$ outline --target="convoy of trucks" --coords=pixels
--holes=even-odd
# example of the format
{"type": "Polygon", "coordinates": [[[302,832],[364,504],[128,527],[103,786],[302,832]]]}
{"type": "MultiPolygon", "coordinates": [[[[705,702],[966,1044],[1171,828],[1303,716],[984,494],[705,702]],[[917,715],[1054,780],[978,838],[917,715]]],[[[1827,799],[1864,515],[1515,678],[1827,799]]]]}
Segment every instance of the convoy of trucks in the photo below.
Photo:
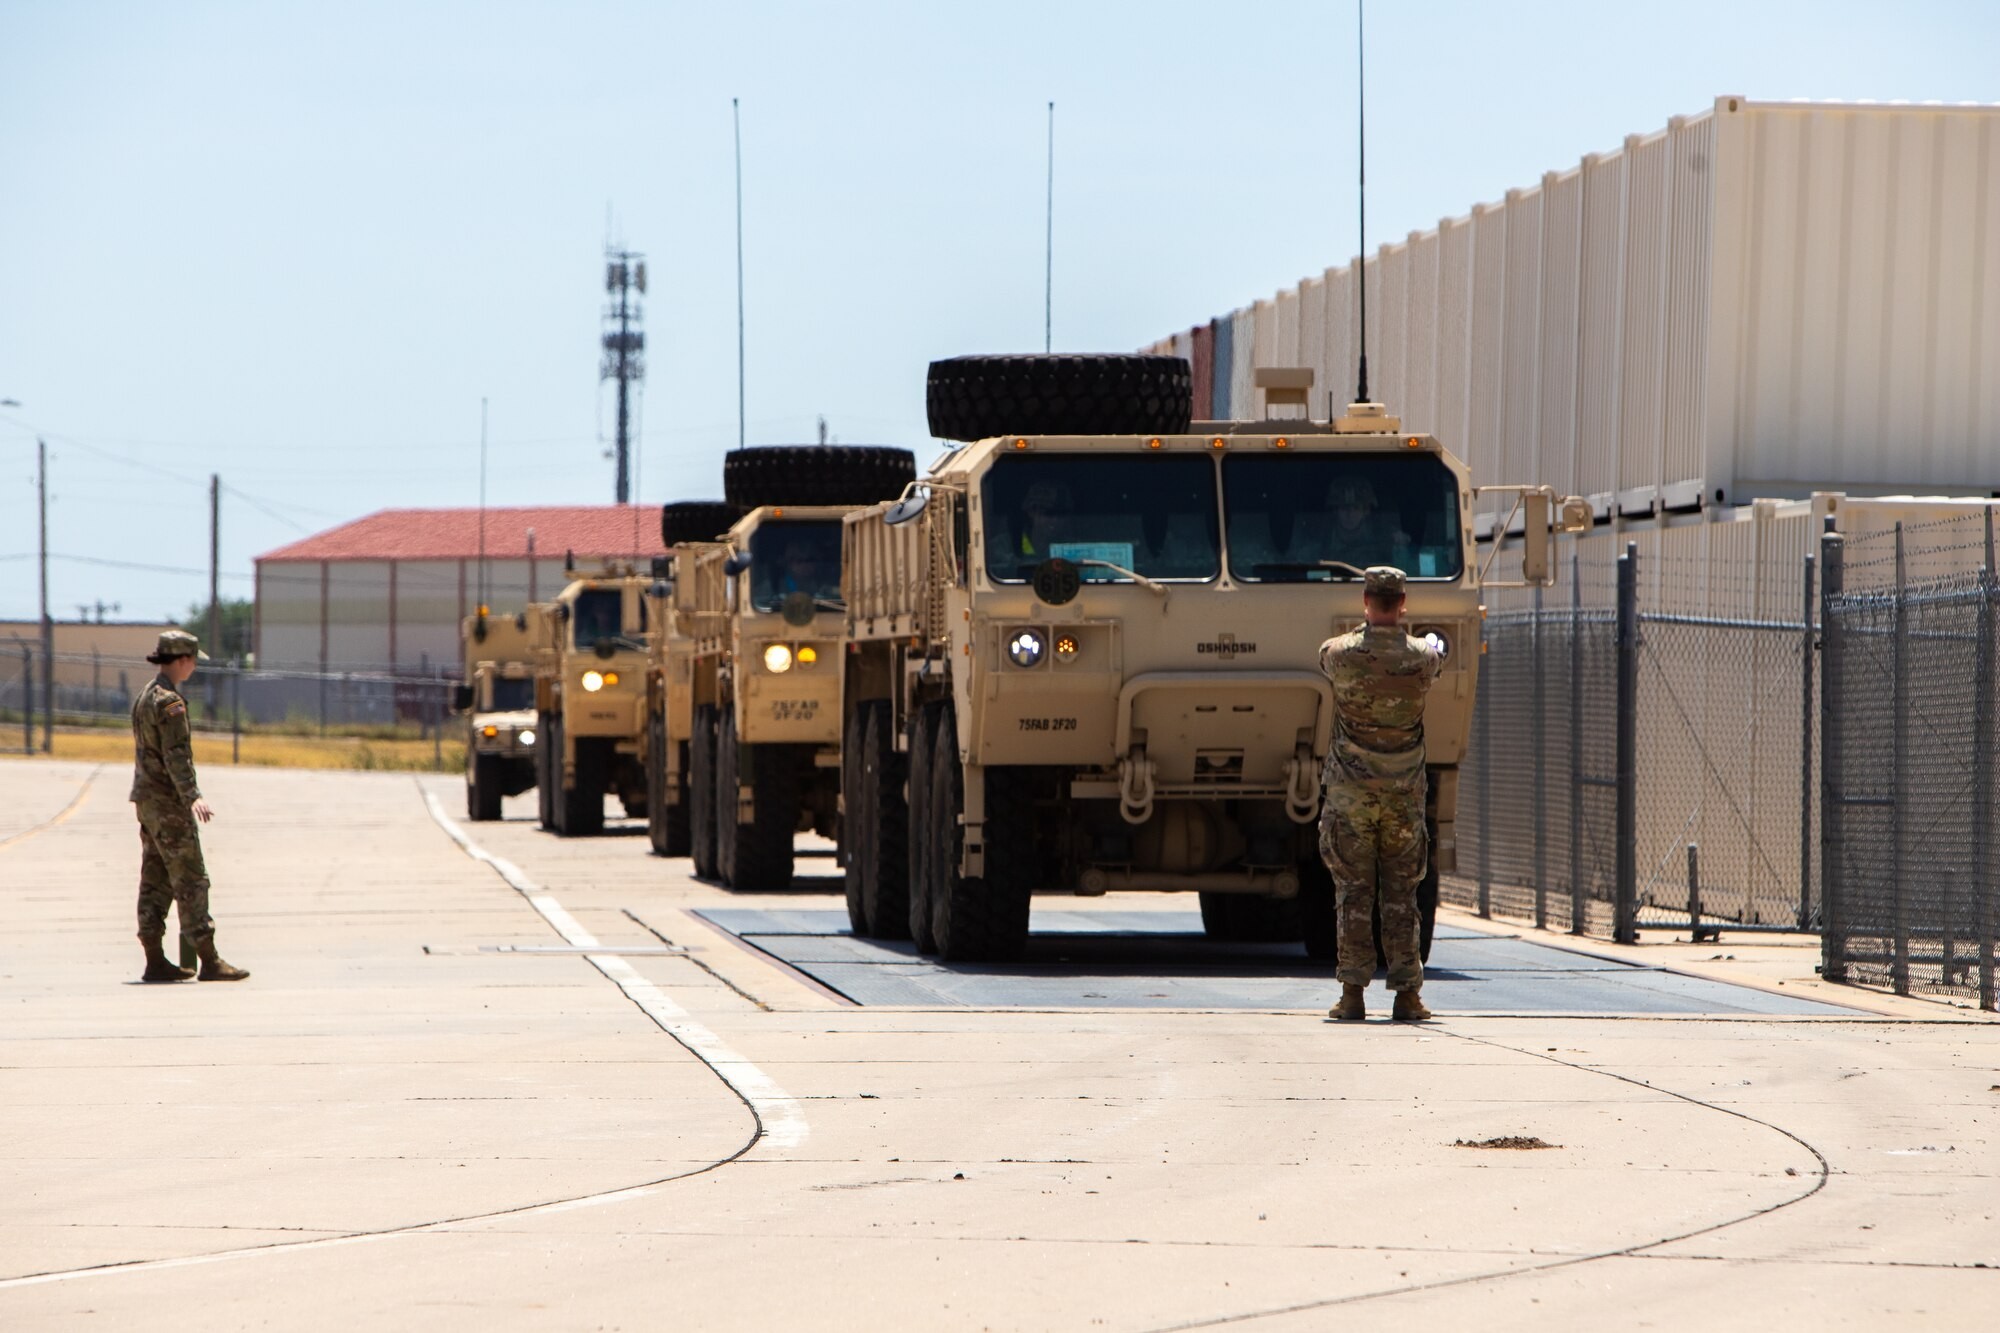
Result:
{"type": "MultiPolygon", "coordinates": [[[[1336,953],[1333,887],[1316,847],[1321,775],[1334,726],[1331,687],[1316,663],[1321,642],[1361,622],[1360,570],[1391,563],[1407,572],[1409,626],[1445,654],[1426,712],[1432,866],[1419,897],[1428,954],[1440,873],[1455,862],[1456,770],[1469,738],[1481,646],[1482,592],[1505,533],[1520,534],[1520,580],[1548,583],[1550,534],[1589,524],[1589,506],[1541,488],[1511,487],[1481,507],[1507,515],[1492,543],[1474,540],[1474,490],[1461,460],[1371,402],[1328,422],[1305,416],[1311,372],[1269,372],[1269,402],[1298,404],[1298,416],[1255,422],[1192,421],[1188,364],[1177,357],[963,357],[932,364],[927,396],[932,434],[956,444],[919,480],[909,451],[868,446],[783,446],[735,450],[725,461],[724,500],[680,502],[662,511],[663,558],[578,574],[554,601],[530,608],[536,772],[544,827],[569,835],[601,832],[607,794],[647,821],[655,853],[692,856],[696,873],[748,891],[782,888],[793,879],[795,834],[814,831],[838,843],[853,930],[961,960],[1012,960],[1024,951],[1034,893],[1192,892],[1212,938],[1302,942],[1315,959],[1336,953]]],[[[521,662],[474,679],[524,679],[521,662]]],[[[508,788],[483,786],[469,757],[468,794],[508,788]]]]}

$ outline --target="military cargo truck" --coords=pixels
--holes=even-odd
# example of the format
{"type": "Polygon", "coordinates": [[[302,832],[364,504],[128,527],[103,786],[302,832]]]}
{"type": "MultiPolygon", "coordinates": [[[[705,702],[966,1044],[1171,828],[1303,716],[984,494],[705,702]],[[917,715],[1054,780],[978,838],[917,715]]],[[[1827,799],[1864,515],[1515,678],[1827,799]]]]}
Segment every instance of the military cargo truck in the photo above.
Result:
{"type": "Polygon", "coordinates": [[[646,688],[647,725],[642,737],[642,762],[646,777],[648,834],[655,855],[686,856],[690,851],[689,739],[692,727],[693,641],[673,600],[674,578],[688,543],[713,543],[735,522],[741,511],[723,501],[679,501],[662,506],[661,535],[669,556],[656,562],[655,577],[646,594],[649,661],[646,688]]]}
{"type": "MultiPolygon", "coordinates": [[[[1408,625],[1446,654],[1426,715],[1433,867],[1421,893],[1427,951],[1436,912],[1438,870],[1454,866],[1457,766],[1468,742],[1481,643],[1481,570],[1467,469],[1432,436],[1407,432],[1377,404],[1356,404],[1338,421],[1190,422],[1187,362],[1175,357],[964,357],[932,365],[928,399],[933,433],[968,442],[939,461],[906,500],[851,513],[845,523],[846,636],[842,704],[847,713],[849,819],[881,835],[858,843],[861,898],[849,904],[858,931],[959,959],[1012,959],[1026,946],[1031,893],[1160,890],[1197,893],[1208,933],[1229,940],[1303,939],[1313,957],[1336,955],[1332,883],[1316,849],[1321,775],[1333,726],[1332,689],[1316,663],[1322,641],[1361,623],[1361,568],[1392,563],[1408,572],[1408,625]]],[[[1540,488],[1515,494],[1531,574],[1546,582],[1553,496],[1540,488]]]]}
{"type": "Polygon", "coordinates": [[[479,822],[500,819],[503,798],[525,792],[536,784],[536,726],[532,637],[526,614],[495,617],[484,607],[461,623],[464,674],[454,696],[454,709],[466,716],[466,785],[468,818],[479,822]]]}
{"type": "MultiPolygon", "coordinates": [[[[676,553],[675,605],[693,642],[686,691],[690,717],[688,757],[691,852],[697,873],[745,889],[781,888],[792,880],[796,832],[840,836],[841,521],[855,506],[900,495],[914,477],[914,458],[907,450],[869,446],[771,446],[737,450],[725,457],[725,499],[747,511],[719,542],[686,544],[676,553]]],[[[668,712],[676,706],[672,676],[668,676],[668,712]]]]}
{"type": "Polygon", "coordinates": [[[580,571],[570,562],[572,580],[553,601],[530,607],[529,621],[535,635],[538,784],[540,825],[562,836],[589,836],[603,832],[605,795],[617,794],[628,817],[644,815],[648,790],[639,750],[646,725],[647,591],[654,578],[629,564],[607,563],[593,571],[580,571]]]}

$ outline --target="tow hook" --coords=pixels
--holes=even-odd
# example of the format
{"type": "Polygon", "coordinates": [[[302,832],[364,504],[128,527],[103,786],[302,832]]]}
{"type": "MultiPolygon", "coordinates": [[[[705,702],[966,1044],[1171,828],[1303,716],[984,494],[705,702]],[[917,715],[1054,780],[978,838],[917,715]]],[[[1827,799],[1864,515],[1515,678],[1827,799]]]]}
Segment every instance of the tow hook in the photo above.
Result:
{"type": "Polygon", "coordinates": [[[1289,818],[1296,824],[1309,824],[1317,817],[1319,802],[1319,783],[1309,746],[1301,744],[1287,766],[1286,812],[1289,818]]]}
{"type": "Polygon", "coordinates": [[[1129,824],[1142,825],[1150,819],[1154,806],[1156,765],[1147,759],[1143,745],[1135,745],[1130,754],[1121,760],[1119,781],[1121,817],[1129,824]]]}

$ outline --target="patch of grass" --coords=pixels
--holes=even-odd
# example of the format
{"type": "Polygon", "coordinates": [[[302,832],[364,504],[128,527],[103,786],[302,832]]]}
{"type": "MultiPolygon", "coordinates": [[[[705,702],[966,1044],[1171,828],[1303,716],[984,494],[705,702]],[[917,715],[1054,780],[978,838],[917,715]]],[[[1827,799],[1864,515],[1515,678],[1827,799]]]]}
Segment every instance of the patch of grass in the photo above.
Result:
{"type": "MultiPolygon", "coordinates": [[[[441,746],[441,766],[433,760],[439,749],[429,739],[356,736],[307,737],[247,732],[241,739],[241,764],[247,766],[384,771],[462,771],[465,762],[463,740],[446,739],[441,746]]],[[[129,764],[134,754],[130,734],[80,728],[75,731],[58,730],[53,737],[53,758],[129,764]]],[[[200,768],[226,767],[232,764],[232,737],[197,733],[194,737],[195,761],[200,768]]],[[[26,758],[16,749],[0,753],[4,758],[26,758]]]]}

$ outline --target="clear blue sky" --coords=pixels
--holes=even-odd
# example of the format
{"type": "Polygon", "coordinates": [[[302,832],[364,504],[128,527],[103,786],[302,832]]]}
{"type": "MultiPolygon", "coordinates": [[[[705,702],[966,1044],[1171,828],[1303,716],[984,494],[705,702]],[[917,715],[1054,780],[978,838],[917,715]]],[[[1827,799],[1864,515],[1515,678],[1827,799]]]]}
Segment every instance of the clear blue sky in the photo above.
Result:
{"type": "MultiPolygon", "coordinates": [[[[1126,350],[1297,281],[1355,251],[1351,3],[755,3],[95,3],[90,0],[0,0],[0,396],[23,404],[0,412],[0,618],[35,615],[34,435],[51,443],[52,607],[63,617],[100,598],[136,618],[178,611],[206,594],[206,544],[206,477],[223,475],[225,592],[247,596],[254,555],[379,507],[474,503],[480,397],[491,398],[491,502],[608,502],[610,394],[596,380],[607,206],[616,237],[651,258],[640,497],[647,502],[717,494],[721,456],[737,438],[731,96],[743,99],[748,310],[748,436],[753,443],[810,439],[822,413],[839,440],[908,443],[928,458],[921,386],[930,357],[1041,347],[1045,104],[1057,101],[1054,339],[1059,349],[1126,350]]],[[[1371,232],[1396,237],[1712,103],[1714,96],[2000,101],[2000,5],[1952,2],[1376,3],[1370,13],[1371,232]]]]}

